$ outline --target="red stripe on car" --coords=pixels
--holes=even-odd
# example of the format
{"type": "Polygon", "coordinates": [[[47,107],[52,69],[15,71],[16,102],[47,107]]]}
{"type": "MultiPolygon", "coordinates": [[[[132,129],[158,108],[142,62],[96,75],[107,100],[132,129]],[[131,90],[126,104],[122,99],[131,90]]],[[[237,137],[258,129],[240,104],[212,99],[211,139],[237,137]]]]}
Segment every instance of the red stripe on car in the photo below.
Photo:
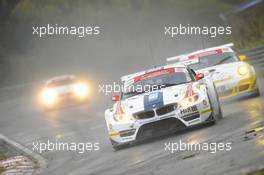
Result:
{"type": "Polygon", "coordinates": [[[169,69],[164,69],[152,72],[147,73],[136,77],[134,78],[134,82],[136,82],[149,78],[165,74],[173,73],[175,72],[175,68],[167,68],[169,69]]]}

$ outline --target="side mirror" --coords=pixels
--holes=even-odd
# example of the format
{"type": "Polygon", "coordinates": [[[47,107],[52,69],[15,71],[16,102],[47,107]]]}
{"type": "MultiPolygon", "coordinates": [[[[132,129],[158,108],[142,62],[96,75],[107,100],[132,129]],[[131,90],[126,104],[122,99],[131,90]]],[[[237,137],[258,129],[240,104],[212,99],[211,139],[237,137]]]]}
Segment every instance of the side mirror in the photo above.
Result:
{"type": "Polygon", "coordinates": [[[204,78],[204,74],[202,73],[197,73],[195,77],[196,80],[200,80],[204,78]]]}
{"type": "Polygon", "coordinates": [[[117,95],[113,95],[112,97],[112,101],[119,101],[120,100],[120,96],[117,95]]]}
{"type": "Polygon", "coordinates": [[[245,55],[240,55],[239,57],[240,61],[248,61],[249,60],[247,56],[245,55]]]}
{"type": "Polygon", "coordinates": [[[196,76],[196,72],[192,69],[189,70],[193,73],[194,76],[196,76]]]}

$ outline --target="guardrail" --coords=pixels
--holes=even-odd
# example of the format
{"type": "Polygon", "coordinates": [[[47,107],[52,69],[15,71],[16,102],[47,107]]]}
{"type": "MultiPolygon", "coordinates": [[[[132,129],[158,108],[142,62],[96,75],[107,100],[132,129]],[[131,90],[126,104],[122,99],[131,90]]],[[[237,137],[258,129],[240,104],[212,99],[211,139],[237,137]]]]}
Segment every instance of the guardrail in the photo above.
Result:
{"type": "Polygon", "coordinates": [[[239,53],[240,55],[244,55],[248,56],[249,60],[247,61],[254,66],[257,70],[264,70],[264,46],[260,46],[262,47],[259,47],[252,49],[240,52],[239,53]]]}

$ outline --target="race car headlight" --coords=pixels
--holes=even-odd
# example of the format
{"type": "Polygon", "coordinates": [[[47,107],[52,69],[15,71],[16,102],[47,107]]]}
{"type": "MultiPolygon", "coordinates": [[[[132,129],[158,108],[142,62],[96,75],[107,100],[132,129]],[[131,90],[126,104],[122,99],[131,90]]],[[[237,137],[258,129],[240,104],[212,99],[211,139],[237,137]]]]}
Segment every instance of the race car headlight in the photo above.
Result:
{"type": "Polygon", "coordinates": [[[199,96],[200,95],[196,94],[195,95],[188,97],[184,98],[180,103],[180,106],[183,107],[187,106],[192,105],[192,103],[196,102],[198,100],[199,96]]]}
{"type": "Polygon", "coordinates": [[[79,97],[84,97],[88,95],[88,88],[87,84],[83,83],[78,83],[74,85],[74,93],[79,97]]]}
{"type": "Polygon", "coordinates": [[[51,105],[55,103],[57,98],[57,92],[53,89],[46,89],[42,92],[41,97],[42,102],[43,102],[48,105],[51,105]]]}
{"type": "Polygon", "coordinates": [[[238,73],[242,76],[247,75],[249,73],[249,69],[248,66],[244,66],[246,65],[238,67],[237,72],[238,70],[238,73]]]}
{"type": "Polygon", "coordinates": [[[132,120],[132,116],[125,114],[114,114],[114,119],[119,122],[127,122],[132,120]]]}

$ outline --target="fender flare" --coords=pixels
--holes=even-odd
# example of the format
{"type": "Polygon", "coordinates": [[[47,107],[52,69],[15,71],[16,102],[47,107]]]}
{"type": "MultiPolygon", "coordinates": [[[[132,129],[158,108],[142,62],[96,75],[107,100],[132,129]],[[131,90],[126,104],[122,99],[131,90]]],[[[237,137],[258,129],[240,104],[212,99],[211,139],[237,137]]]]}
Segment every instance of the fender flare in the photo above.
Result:
{"type": "Polygon", "coordinates": [[[215,116],[213,116],[217,118],[215,119],[221,119],[222,117],[222,110],[220,104],[218,95],[216,90],[215,85],[213,81],[207,78],[205,78],[205,79],[207,90],[208,97],[210,101],[213,112],[215,116]]]}

